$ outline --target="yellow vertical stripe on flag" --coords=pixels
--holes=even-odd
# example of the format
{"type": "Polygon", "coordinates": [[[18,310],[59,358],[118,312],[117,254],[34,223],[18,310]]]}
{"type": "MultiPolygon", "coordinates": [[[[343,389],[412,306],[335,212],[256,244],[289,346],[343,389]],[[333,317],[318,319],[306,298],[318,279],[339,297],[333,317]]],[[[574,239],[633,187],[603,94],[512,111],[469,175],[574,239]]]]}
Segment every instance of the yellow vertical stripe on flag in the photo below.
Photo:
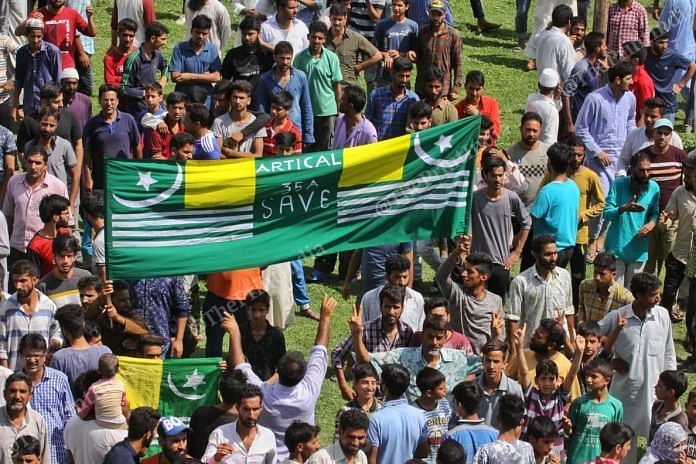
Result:
{"type": "Polygon", "coordinates": [[[120,371],[116,378],[126,385],[126,396],[129,402],[131,410],[143,406],[147,406],[157,409],[160,398],[160,390],[163,373],[163,363],[161,359],[145,359],[119,356],[120,371]]]}
{"type": "Polygon", "coordinates": [[[253,158],[226,160],[214,163],[207,161],[190,160],[185,163],[185,196],[184,205],[186,209],[195,208],[207,208],[249,205],[254,203],[256,186],[255,181],[255,160],[253,158]]]}
{"type": "Polygon", "coordinates": [[[343,149],[343,168],[338,187],[340,188],[381,182],[398,181],[402,180],[404,163],[410,148],[411,138],[410,134],[386,140],[375,144],[343,149]]]}

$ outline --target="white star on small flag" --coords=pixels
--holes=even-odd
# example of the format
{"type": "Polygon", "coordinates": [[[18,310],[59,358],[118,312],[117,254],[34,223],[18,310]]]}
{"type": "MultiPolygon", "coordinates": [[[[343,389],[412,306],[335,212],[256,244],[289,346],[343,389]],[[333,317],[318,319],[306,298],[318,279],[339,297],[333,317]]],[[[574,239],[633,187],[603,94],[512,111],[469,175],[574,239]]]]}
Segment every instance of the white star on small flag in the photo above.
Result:
{"type": "Polygon", "coordinates": [[[151,185],[158,182],[158,181],[152,178],[151,172],[138,172],[139,178],[139,180],[136,185],[141,186],[147,191],[149,192],[149,189],[151,185]]]}
{"type": "Polygon", "coordinates": [[[193,373],[185,376],[187,380],[183,387],[184,388],[192,388],[195,390],[200,386],[205,384],[204,377],[198,373],[197,369],[194,369],[193,373]]]}
{"type": "Polygon", "coordinates": [[[449,135],[445,136],[444,135],[440,135],[438,141],[434,144],[438,146],[441,154],[448,148],[452,148],[451,141],[453,136],[449,135]]]}

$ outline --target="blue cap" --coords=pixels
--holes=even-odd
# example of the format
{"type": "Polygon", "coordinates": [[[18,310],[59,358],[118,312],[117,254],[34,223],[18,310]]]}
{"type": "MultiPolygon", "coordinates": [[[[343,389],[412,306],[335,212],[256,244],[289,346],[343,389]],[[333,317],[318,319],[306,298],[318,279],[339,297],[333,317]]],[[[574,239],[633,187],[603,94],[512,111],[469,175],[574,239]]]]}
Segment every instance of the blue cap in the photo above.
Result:
{"type": "Polygon", "coordinates": [[[162,436],[169,437],[175,436],[185,431],[192,431],[192,429],[183,423],[180,418],[172,416],[166,416],[162,417],[158,426],[158,435],[162,436]]]}
{"type": "Polygon", "coordinates": [[[660,118],[654,122],[653,129],[653,130],[657,129],[661,127],[667,127],[671,130],[673,130],[673,124],[669,119],[665,118],[660,118]]]}

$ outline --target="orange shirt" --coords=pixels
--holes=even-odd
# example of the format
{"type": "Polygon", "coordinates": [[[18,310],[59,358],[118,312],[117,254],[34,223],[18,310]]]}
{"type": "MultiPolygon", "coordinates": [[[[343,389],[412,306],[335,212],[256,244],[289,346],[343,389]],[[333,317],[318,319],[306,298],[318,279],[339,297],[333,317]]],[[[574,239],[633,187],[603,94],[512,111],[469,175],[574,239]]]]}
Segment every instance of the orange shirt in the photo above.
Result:
{"type": "Polygon", "coordinates": [[[219,297],[229,300],[243,301],[251,290],[258,289],[263,289],[263,282],[260,268],[254,268],[250,269],[227,271],[217,273],[209,274],[207,278],[207,290],[219,297]]]}
{"type": "MultiPolygon", "coordinates": [[[[495,139],[500,137],[501,130],[499,104],[495,98],[483,95],[480,98],[478,106],[479,114],[487,117],[493,122],[492,134],[495,139]]],[[[465,110],[467,105],[466,98],[456,104],[459,119],[462,119],[467,116],[465,110]]]]}

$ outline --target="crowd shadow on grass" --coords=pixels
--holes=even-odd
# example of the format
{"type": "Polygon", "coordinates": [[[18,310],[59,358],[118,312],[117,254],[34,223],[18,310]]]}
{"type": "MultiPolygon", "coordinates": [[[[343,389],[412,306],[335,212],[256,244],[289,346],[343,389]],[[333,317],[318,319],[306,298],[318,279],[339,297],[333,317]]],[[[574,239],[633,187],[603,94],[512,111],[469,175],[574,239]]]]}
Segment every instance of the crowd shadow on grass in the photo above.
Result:
{"type": "Polygon", "coordinates": [[[463,36],[464,45],[476,48],[485,48],[489,47],[496,48],[510,48],[510,49],[516,45],[516,34],[514,30],[506,28],[501,28],[497,30],[483,33],[470,31],[470,24],[464,24],[463,27],[459,26],[458,28],[460,31],[464,31],[463,36]]]}
{"type": "Polygon", "coordinates": [[[481,54],[474,57],[478,60],[493,65],[502,66],[522,72],[523,69],[527,62],[527,59],[523,55],[515,56],[496,54],[481,54]]]}
{"type": "Polygon", "coordinates": [[[182,11],[170,11],[162,12],[158,11],[157,13],[157,17],[158,21],[162,21],[166,20],[175,21],[180,18],[181,12],[182,11]]]}

